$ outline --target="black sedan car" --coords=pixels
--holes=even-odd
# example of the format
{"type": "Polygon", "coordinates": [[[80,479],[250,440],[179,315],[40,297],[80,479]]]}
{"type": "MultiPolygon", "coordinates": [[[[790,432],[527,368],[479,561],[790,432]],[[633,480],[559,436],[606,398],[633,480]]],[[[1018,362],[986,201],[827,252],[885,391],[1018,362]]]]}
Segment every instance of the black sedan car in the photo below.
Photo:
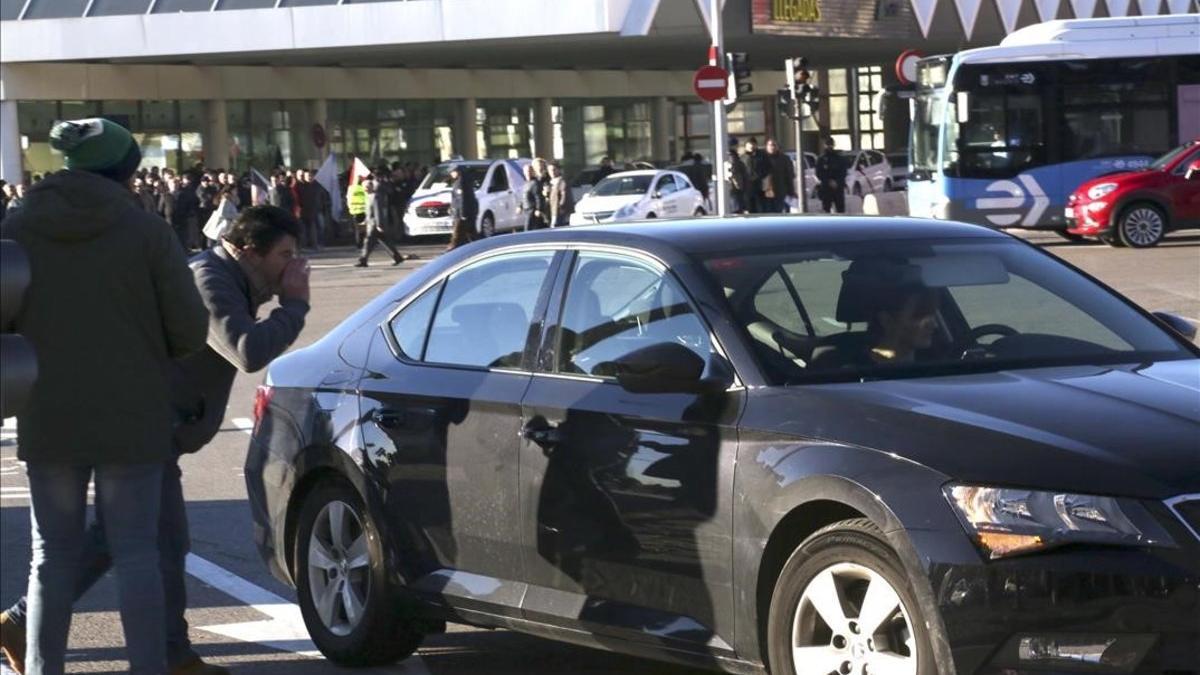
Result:
{"type": "Polygon", "coordinates": [[[442,257],[385,292],[317,343],[274,362],[259,392],[246,472],[258,546],[276,576],[295,586],[311,637],[327,658],[342,664],[379,664],[404,657],[447,621],[511,629],[594,647],[734,672],[886,675],[995,672],[1179,673],[1200,671],[1200,353],[1165,316],[1150,315],[1086,275],[1014,237],[976,226],[903,219],[759,218],[557,229],[484,240],[442,257]]]}

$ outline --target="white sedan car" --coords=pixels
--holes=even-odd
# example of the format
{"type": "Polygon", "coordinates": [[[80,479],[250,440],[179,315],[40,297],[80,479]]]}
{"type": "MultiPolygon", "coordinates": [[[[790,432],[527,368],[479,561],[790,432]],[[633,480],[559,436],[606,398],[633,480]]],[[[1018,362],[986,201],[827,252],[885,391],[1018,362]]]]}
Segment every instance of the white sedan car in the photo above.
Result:
{"type": "Polygon", "coordinates": [[[657,218],[680,218],[705,214],[703,197],[682,172],[668,170],[639,170],[613,173],[599,183],[577,203],[570,219],[570,225],[619,222],[657,218]]]}
{"type": "Polygon", "coordinates": [[[450,233],[454,224],[450,216],[450,169],[457,165],[475,188],[479,209],[476,231],[487,234],[523,229],[525,219],[519,210],[525,181],[523,175],[524,166],[530,163],[530,159],[503,159],[499,160],[460,160],[439,164],[428,173],[409,201],[404,221],[406,234],[410,236],[439,235],[450,233]]]}
{"type": "Polygon", "coordinates": [[[862,197],[868,194],[892,191],[895,187],[892,174],[892,168],[890,162],[885,154],[876,150],[860,150],[844,158],[847,163],[847,191],[854,196],[862,197]]]}

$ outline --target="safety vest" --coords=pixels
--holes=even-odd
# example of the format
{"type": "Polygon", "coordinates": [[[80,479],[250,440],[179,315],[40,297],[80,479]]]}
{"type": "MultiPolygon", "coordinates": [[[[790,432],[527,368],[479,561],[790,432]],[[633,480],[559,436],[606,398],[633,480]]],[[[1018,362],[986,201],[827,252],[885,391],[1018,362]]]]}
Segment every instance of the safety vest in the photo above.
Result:
{"type": "Polygon", "coordinates": [[[358,184],[350,187],[347,194],[347,207],[350,214],[356,216],[366,214],[367,206],[367,193],[364,185],[358,184]]]}

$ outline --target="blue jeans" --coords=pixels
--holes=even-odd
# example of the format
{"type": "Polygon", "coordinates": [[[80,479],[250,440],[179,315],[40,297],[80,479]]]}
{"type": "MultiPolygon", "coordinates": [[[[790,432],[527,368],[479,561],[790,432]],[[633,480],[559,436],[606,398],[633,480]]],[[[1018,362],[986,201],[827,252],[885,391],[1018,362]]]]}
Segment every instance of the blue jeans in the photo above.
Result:
{"type": "Polygon", "coordinates": [[[131,673],[159,675],[166,672],[164,595],[159,568],[157,533],[163,467],[161,463],[87,466],[29,462],[27,468],[31,497],[32,560],[28,586],[27,651],[26,667],[28,675],[58,675],[63,673],[68,637],[84,547],[88,480],[95,474],[97,510],[105,520],[105,537],[117,572],[119,603],[131,673]]]}

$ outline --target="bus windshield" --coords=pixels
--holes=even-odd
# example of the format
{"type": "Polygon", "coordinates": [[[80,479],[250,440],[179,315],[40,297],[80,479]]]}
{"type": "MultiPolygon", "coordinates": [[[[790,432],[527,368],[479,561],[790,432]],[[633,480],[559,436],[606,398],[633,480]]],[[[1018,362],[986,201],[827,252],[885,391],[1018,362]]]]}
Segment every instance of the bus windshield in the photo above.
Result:
{"type": "Polygon", "coordinates": [[[912,180],[928,180],[937,168],[938,143],[939,131],[944,113],[946,89],[926,89],[918,91],[914,101],[914,109],[911,144],[910,148],[911,152],[910,168],[912,180]]]}
{"type": "Polygon", "coordinates": [[[943,169],[947,175],[963,177],[1011,177],[1026,169],[1047,164],[1047,145],[1043,107],[1043,88],[1037,85],[1045,74],[1032,70],[964,67],[960,69],[955,92],[947,103],[945,146],[943,156],[943,169]]]}

